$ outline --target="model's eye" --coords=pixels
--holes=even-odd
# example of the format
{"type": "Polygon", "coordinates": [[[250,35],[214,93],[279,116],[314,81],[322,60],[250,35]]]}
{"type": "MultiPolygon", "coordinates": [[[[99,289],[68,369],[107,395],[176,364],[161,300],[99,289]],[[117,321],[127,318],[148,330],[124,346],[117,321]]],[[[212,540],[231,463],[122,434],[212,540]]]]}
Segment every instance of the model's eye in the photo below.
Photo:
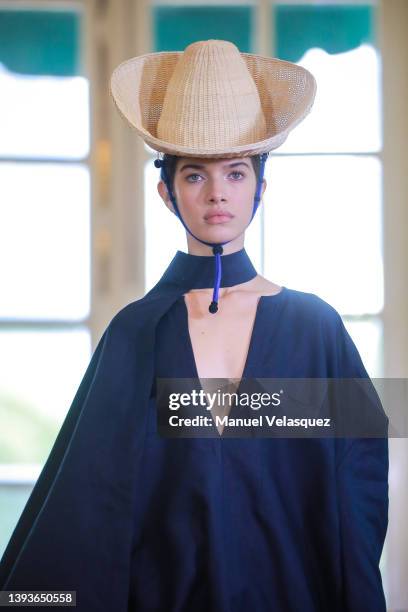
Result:
{"type": "Polygon", "coordinates": [[[199,179],[202,177],[198,174],[191,174],[187,176],[186,179],[189,182],[198,182],[197,178],[199,179]]]}
{"type": "Polygon", "coordinates": [[[239,178],[246,176],[240,171],[233,171],[229,174],[232,175],[233,175],[235,179],[241,179],[239,178]]]}

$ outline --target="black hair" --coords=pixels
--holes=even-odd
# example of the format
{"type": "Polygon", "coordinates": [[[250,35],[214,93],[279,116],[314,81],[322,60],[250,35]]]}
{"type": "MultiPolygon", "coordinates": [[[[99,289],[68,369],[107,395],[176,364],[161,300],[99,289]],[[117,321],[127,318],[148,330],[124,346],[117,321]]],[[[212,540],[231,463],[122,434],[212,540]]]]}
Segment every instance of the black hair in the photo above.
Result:
{"type": "MultiPolygon", "coordinates": [[[[174,179],[176,167],[177,162],[180,157],[175,155],[167,154],[167,153],[163,155],[163,161],[165,165],[166,171],[170,184],[172,191],[174,187],[174,179]]],[[[250,157],[255,173],[257,182],[259,180],[260,172],[260,155],[255,155],[250,157]]],[[[161,173],[161,177],[163,181],[163,173],[161,173]]]]}

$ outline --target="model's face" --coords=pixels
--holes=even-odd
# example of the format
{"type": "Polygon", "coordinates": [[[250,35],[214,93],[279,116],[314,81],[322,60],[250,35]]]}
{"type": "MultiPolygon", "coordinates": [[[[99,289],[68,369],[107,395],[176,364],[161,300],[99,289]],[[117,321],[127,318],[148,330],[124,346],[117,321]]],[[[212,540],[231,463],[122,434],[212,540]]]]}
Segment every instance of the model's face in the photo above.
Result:
{"type": "MultiPolygon", "coordinates": [[[[183,220],[192,233],[203,240],[210,242],[220,242],[230,240],[239,236],[243,233],[249,222],[252,214],[256,184],[256,177],[251,158],[221,159],[212,160],[201,158],[178,158],[176,167],[173,191],[183,220]]],[[[165,184],[160,180],[158,187],[159,192],[168,207],[174,212],[173,206],[168,196],[165,184]]],[[[261,196],[266,186],[265,179],[261,191],[261,196]]]]}

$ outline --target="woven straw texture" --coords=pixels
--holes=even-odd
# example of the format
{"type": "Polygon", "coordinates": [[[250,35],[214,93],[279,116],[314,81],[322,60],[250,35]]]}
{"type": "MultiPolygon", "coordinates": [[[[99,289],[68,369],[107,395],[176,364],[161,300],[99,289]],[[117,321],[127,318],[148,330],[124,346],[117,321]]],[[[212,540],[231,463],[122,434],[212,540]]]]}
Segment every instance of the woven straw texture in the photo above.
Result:
{"type": "Polygon", "coordinates": [[[192,43],[182,52],[168,52],[152,53],[125,60],[113,71],[110,81],[110,94],[120,114],[151,148],[158,151],[183,156],[216,157],[231,157],[253,155],[276,149],[285,141],[290,131],[303,120],[310,111],[316,94],[316,81],[311,73],[297,64],[274,58],[239,52],[236,46],[227,41],[209,40],[192,43]]]}

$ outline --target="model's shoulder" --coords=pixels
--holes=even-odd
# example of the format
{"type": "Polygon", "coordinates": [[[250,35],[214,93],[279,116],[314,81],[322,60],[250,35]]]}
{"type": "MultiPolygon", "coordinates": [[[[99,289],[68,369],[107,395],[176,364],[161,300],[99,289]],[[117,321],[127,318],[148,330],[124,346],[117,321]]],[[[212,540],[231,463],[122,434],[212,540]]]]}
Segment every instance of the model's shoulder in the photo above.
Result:
{"type": "Polygon", "coordinates": [[[334,322],[340,318],[340,315],[332,305],[315,293],[300,290],[283,285],[279,285],[258,274],[257,282],[261,292],[267,295],[278,297],[283,299],[289,307],[285,311],[297,316],[302,316],[308,318],[325,318],[326,320],[334,322]]]}
{"type": "Polygon", "coordinates": [[[323,319],[329,323],[333,324],[337,324],[341,317],[335,307],[317,294],[312,292],[303,291],[293,288],[285,287],[285,291],[286,291],[294,310],[299,314],[316,319],[323,319]]]}
{"type": "Polygon", "coordinates": [[[279,285],[270,281],[264,277],[259,276],[259,286],[262,292],[262,293],[273,296],[278,296],[281,292],[283,297],[290,298],[290,302],[294,308],[302,309],[305,313],[318,314],[322,316],[335,318],[339,316],[339,314],[333,306],[315,293],[311,292],[303,291],[283,285],[279,285]]]}
{"type": "Polygon", "coordinates": [[[109,323],[109,326],[115,328],[126,328],[128,331],[130,327],[134,328],[142,326],[151,316],[154,310],[159,307],[158,302],[163,298],[159,295],[151,295],[147,294],[127,304],[121,308],[114,314],[109,323]]]}

